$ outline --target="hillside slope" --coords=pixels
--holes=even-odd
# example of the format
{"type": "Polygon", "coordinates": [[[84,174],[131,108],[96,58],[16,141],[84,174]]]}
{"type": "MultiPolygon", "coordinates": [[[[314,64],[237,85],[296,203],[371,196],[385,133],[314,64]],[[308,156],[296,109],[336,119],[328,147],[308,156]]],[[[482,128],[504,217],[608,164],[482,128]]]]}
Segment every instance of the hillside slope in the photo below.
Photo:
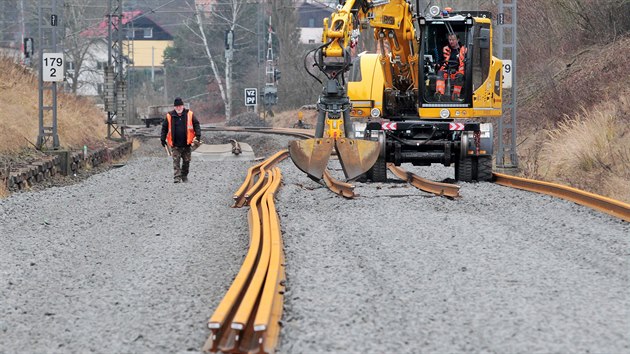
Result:
{"type": "Polygon", "coordinates": [[[619,48],[630,46],[630,36],[626,36],[604,45],[600,44],[582,47],[564,56],[543,58],[537,66],[529,66],[532,70],[523,72],[518,76],[521,87],[519,93],[518,152],[523,176],[565,184],[630,203],[630,99],[630,89],[626,83],[630,69],[630,58],[619,54],[619,48]]]}
{"type": "MultiPolygon", "coordinates": [[[[32,149],[37,140],[39,129],[39,110],[38,83],[36,73],[19,66],[9,59],[0,57],[0,104],[3,108],[3,113],[0,117],[0,154],[6,156],[16,155],[27,149],[32,149]]],[[[58,111],[57,115],[58,133],[61,147],[69,149],[81,147],[86,144],[91,147],[102,146],[106,144],[105,139],[107,133],[104,113],[86,99],[66,94],[58,93],[58,111]]],[[[44,126],[52,126],[52,115],[49,111],[45,113],[44,126]]],[[[52,104],[50,95],[44,99],[46,104],[52,104]]]]}

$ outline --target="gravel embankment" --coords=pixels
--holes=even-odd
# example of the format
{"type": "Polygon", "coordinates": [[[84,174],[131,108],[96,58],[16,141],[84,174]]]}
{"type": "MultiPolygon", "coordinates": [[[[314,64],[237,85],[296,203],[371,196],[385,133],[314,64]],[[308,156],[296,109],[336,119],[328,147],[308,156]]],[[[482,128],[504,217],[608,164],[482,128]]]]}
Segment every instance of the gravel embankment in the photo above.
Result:
{"type": "MultiPolygon", "coordinates": [[[[630,351],[629,224],[569,202],[490,184],[462,184],[461,200],[433,197],[403,183],[357,184],[358,199],[341,199],[307,178],[288,161],[280,164],[285,182],[277,196],[285,248],[288,280],[279,353],[449,353],[466,352],[529,353],[572,352],[617,353],[630,351]]],[[[29,193],[18,193],[0,203],[0,353],[46,352],[157,353],[199,352],[208,334],[205,324],[239,270],[248,245],[247,209],[230,209],[232,195],[243,180],[249,164],[193,160],[189,184],[171,184],[171,163],[155,140],[143,145],[126,166],[90,177],[81,183],[29,193]]],[[[286,145],[288,138],[251,135],[265,156],[286,145]]],[[[439,180],[452,176],[449,168],[414,168],[421,176],[439,180]]]]}

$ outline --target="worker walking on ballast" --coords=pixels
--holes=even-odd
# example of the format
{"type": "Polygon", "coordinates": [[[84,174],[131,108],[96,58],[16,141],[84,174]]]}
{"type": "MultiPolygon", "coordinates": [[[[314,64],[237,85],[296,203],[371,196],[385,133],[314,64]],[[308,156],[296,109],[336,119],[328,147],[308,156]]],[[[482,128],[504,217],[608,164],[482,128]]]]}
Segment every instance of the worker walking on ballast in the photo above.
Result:
{"type": "Polygon", "coordinates": [[[191,145],[199,146],[201,139],[201,132],[199,122],[191,110],[185,108],[183,100],[179,97],[174,100],[174,110],[168,113],[162,124],[161,137],[162,146],[169,145],[172,149],[172,155],[174,171],[174,183],[188,182],[189,167],[191,159],[191,145]]]}

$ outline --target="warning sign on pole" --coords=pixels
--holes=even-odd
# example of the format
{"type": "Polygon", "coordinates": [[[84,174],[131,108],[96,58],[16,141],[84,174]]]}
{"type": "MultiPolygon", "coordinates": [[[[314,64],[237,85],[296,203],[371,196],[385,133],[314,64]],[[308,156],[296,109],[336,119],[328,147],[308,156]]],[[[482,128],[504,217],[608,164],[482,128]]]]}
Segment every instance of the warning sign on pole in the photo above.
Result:
{"type": "Polygon", "coordinates": [[[244,89],[245,95],[245,106],[256,106],[257,104],[257,88],[246,88],[244,89]]]}

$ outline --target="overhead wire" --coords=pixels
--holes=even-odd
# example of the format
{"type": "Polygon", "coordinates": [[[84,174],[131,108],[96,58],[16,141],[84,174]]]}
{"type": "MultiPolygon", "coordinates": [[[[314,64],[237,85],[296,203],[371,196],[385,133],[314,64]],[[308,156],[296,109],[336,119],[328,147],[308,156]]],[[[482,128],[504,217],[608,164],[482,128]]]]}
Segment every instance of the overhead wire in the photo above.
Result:
{"type": "MultiPolygon", "coordinates": [[[[75,36],[87,30],[96,28],[103,22],[101,21],[76,31],[77,32],[70,33],[65,36],[66,38],[75,36]]],[[[149,10],[148,13],[152,13],[156,10],[164,7],[178,0],[171,0],[167,2],[154,8],[149,10]]],[[[142,18],[148,16],[147,12],[143,12],[142,14],[138,16],[133,19],[134,21],[142,18]]],[[[106,18],[113,15],[108,13],[104,17],[106,18]]],[[[79,7],[78,5],[66,5],[68,6],[79,7]]],[[[109,5],[105,8],[109,9],[109,5]]]]}

